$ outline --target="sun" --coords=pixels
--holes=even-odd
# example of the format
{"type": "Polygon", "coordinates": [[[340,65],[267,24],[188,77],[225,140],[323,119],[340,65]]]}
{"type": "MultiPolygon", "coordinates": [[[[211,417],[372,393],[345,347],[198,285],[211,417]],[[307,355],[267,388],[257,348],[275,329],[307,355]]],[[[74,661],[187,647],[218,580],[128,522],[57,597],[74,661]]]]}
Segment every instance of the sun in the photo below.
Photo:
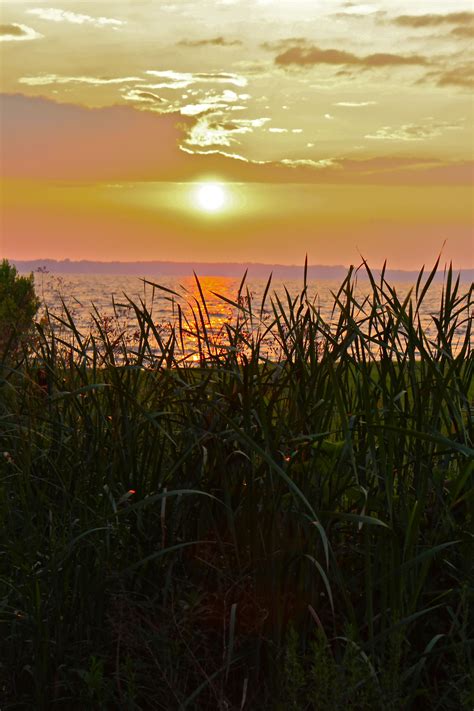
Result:
{"type": "Polygon", "coordinates": [[[227,199],[227,194],[225,189],[220,183],[206,183],[199,186],[196,192],[196,201],[199,208],[207,212],[213,213],[220,212],[225,206],[227,199]]]}

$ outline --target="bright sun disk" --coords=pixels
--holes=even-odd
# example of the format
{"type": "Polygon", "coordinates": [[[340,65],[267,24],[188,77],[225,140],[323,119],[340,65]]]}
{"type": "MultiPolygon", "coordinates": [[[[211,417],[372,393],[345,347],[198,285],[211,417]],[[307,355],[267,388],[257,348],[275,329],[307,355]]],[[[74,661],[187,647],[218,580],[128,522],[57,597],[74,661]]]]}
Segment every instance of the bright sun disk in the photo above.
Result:
{"type": "Polygon", "coordinates": [[[216,212],[222,209],[226,200],[226,193],[222,185],[215,183],[207,183],[200,186],[197,192],[197,202],[200,208],[209,212],[216,212]]]}

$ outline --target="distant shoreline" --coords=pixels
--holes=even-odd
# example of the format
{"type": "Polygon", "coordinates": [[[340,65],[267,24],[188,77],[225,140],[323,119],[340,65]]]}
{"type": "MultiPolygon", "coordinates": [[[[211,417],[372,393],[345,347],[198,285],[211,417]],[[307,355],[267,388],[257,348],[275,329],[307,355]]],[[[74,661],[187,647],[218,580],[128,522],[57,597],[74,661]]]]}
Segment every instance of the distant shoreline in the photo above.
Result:
{"type": "MultiPolygon", "coordinates": [[[[303,277],[304,266],[260,263],[192,262],[150,261],[125,262],[117,261],[106,262],[86,260],[81,261],[45,259],[23,260],[9,259],[20,272],[35,272],[43,269],[50,273],[75,274],[105,274],[149,276],[177,276],[192,275],[193,271],[200,276],[223,276],[241,278],[247,269],[249,278],[268,278],[271,272],[275,278],[295,279],[303,277]]],[[[349,267],[342,265],[308,265],[307,272],[309,279],[340,279],[347,275],[349,267]]],[[[416,270],[386,269],[386,276],[392,280],[409,282],[415,280],[420,273],[416,270]]],[[[464,281],[474,281],[474,269],[461,269],[454,272],[464,281]]],[[[436,281],[442,281],[445,269],[441,268],[435,276],[436,281]]],[[[358,278],[364,279],[368,278],[365,269],[361,268],[358,273],[358,278]]],[[[371,270],[377,277],[381,271],[380,267],[371,270]]],[[[425,268],[425,275],[430,273],[432,264],[425,268]]]]}

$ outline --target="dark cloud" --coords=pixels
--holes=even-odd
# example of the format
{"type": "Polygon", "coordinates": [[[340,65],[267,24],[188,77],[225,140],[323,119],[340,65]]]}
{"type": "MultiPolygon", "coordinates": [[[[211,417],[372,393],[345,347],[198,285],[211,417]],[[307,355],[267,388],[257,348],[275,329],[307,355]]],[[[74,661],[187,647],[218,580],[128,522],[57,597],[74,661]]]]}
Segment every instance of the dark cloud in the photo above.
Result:
{"type": "Polygon", "coordinates": [[[438,75],[437,82],[438,86],[456,86],[464,88],[474,88],[474,66],[471,64],[464,64],[466,65],[459,66],[447,71],[445,71],[438,75]]]}
{"type": "Polygon", "coordinates": [[[195,48],[207,46],[218,46],[227,47],[240,46],[244,43],[237,39],[227,39],[222,36],[217,36],[217,37],[199,40],[183,40],[178,43],[179,47],[180,46],[195,48]]]}
{"type": "Polygon", "coordinates": [[[462,38],[466,38],[470,39],[474,38],[474,24],[470,23],[472,24],[466,25],[460,25],[452,29],[450,34],[456,37],[462,38]]]}
{"type": "Polygon", "coordinates": [[[44,37],[42,35],[27,25],[16,23],[0,24],[0,42],[13,41],[33,40],[44,37]]]}
{"type": "Polygon", "coordinates": [[[25,37],[29,34],[20,26],[15,24],[0,24],[0,35],[6,35],[18,37],[25,37]]]}
{"type": "Polygon", "coordinates": [[[418,55],[403,55],[388,53],[377,53],[361,56],[346,51],[335,49],[323,49],[316,46],[294,46],[277,55],[275,59],[276,64],[282,66],[294,65],[303,66],[312,66],[320,64],[351,66],[359,66],[365,68],[375,68],[392,66],[415,65],[428,65],[428,61],[425,57],[418,55]]]}
{"type": "Polygon", "coordinates": [[[453,67],[439,70],[430,71],[420,78],[417,82],[419,84],[433,83],[440,87],[457,87],[463,89],[470,89],[474,88],[474,65],[471,63],[464,63],[453,67]]]}
{"type": "Polygon", "coordinates": [[[392,19],[392,23],[405,27],[415,28],[432,27],[439,26],[445,24],[457,24],[461,25],[464,23],[469,24],[474,22],[474,13],[470,12],[456,12],[443,15],[434,14],[416,15],[402,15],[392,19]]]}

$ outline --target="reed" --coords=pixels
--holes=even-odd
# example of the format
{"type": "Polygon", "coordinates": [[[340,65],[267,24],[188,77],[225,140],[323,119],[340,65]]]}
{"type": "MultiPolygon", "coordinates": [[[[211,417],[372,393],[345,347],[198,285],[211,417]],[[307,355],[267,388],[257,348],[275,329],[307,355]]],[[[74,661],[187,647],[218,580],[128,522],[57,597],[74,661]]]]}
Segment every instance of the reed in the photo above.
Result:
{"type": "MultiPolygon", "coordinates": [[[[335,295],[332,319],[326,323],[309,293],[305,275],[300,295],[279,297],[268,282],[261,304],[254,304],[244,277],[235,298],[220,297],[234,315],[216,334],[201,285],[187,313],[176,305],[176,322],[159,329],[150,305],[127,300],[136,321],[136,339],[106,327],[97,311],[92,332],[81,334],[68,307],[37,325],[36,339],[20,355],[4,353],[0,378],[0,507],[3,525],[0,564],[0,681],[5,709],[343,709],[472,709],[473,703],[473,420],[472,287],[464,290],[449,267],[431,333],[425,327],[420,313],[438,264],[402,299],[382,273],[376,277],[368,268],[370,292],[362,301],[356,294],[357,271],[351,270],[335,295]],[[196,345],[196,361],[185,346],[191,337],[196,345]]],[[[178,295],[154,283],[153,289],[174,301],[178,295]]]]}

